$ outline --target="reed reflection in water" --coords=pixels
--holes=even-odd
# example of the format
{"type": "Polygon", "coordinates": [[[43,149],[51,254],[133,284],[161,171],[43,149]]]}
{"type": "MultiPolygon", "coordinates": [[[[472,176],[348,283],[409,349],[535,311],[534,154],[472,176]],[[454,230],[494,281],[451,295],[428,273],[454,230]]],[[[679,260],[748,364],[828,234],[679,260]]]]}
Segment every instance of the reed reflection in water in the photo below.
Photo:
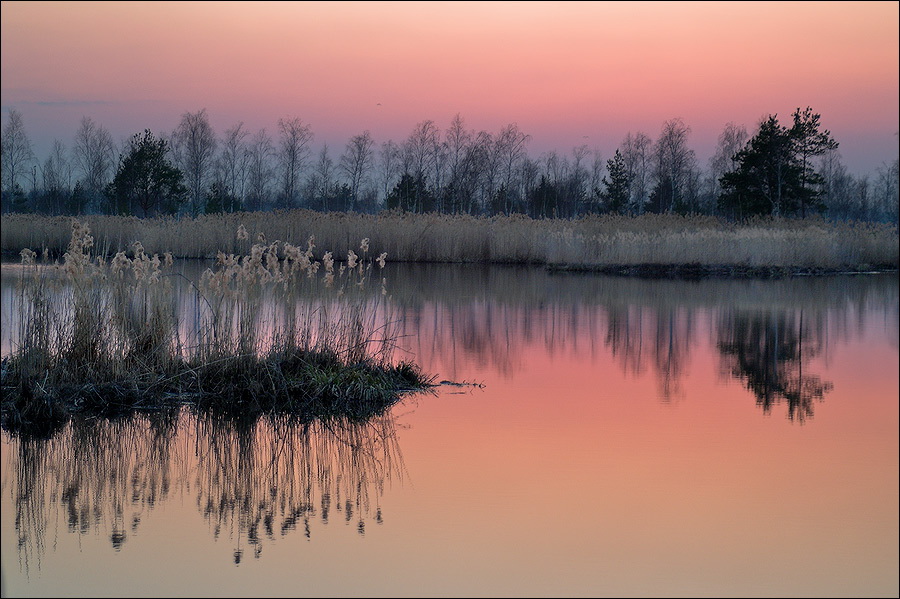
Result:
{"type": "Polygon", "coordinates": [[[187,495],[207,523],[214,538],[226,537],[234,546],[233,559],[237,565],[247,554],[259,559],[266,544],[295,532],[311,539],[315,525],[328,525],[336,516],[364,536],[367,526],[384,522],[380,502],[386,483],[403,481],[404,469],[393,418],[387,413],[363,423],[340,420],[301,422],[284,417],[244,422],[184,410],[133,416],[123,419],[75,419],[51,439],[12,438],[3,471],[14,474],[9,491],[13,499],[20,568],[27,574],[41,563],[58,505],[64,510],[68,532],[80,536],[107,535],[109,544],[118,551],[138,532],[149,511],[177,496],[187,495]]]}

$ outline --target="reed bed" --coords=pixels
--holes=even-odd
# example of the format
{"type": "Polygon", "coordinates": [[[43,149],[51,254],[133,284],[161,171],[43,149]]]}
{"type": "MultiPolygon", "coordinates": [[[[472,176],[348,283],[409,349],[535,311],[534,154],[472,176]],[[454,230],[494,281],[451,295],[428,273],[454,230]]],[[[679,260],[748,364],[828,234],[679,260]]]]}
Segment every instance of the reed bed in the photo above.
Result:
{"type": "MultiPolygon", "coordinates": [[[[898,234],[897,225],[850,222],[831,222],[817,216],[804,219],[761,219],[736,223],[713,217],[645,214],[640,216],[588,216],[578,219],[532,219],[523,215],[480,217],[461,215],[415,214],[387,210],[376,215],[299,210],[291,211],[203,215],[195,218],[140,218],[96,215],[83,218],[94,234],[96,254],[109,257],[126,250],[139,239],[148,254],[169,252],[177,258],[215,258],[219,252],[244,254],[250,251],[251,240],[235,238],[234,231],[243,226],[252,241],[259,233],[300,247],[313,235],[321,247],[351,248],[356,240],[368,237],[373,254],[387,253],[394,262],[505,263],[543,265],[559,270],[571,269],[616,271],[617,266],[652,274],[655,267],[684,267],[735,275],[787,271],[833,271],[894,270],[898,268],[898,234]]],[[[0,244],[5,255],[16,255],[25,247],[47,252],[52,257],[64,254],[69,240],[69,218],[21,214],[4,215],[0,244]]],[[[335,260],[346,260],[346,254],[335,253],[335,260]]]]}
{"type": "Polygon", "coordinates": [[[150,254],[141,242],[133,242],[128,252],[119,249],[110,259],[98,251],[89,225],[73,219],[70,223],[70,242],[62,258],[51,262],[46,246],[41,260],[31,248],[21,250],[23,272],[13,313],[19,317],[13,351],[2,363],[2,425],[9,430],[55,430],[77,411],[108,415],[185,403],[239,417],[252,417],[266,413],[289,413],[310,419],[336,416],[365,419],[395,403],[403,392],[428,388],[431,380],[414,364],[395,359],[396,326],[384,297],[386,280],[379,276],[387,255],[371,255],[367,239],[344,252],[345,260],[337,263],[330,251],[317,253],[313,236],[303,248],[279,240],[268,242],[261,233],[251,246],[247,229],[238,225],[235,239],[249,246],[246,255],[218,252],[215,265],[205,271],[195,290],[195,308],[190,319],[184,318],[173,288],[172,253],[150,254]]]}
{"type": "Polygon", "coordinates": [[[630,267],[645,267],[634,272],[672,272],[676,266],[686,273],[692,269],[701,274],[763,274],[887,270],[896,269],[898,264],[898,240],[896,227],[866,223],[828,223],[819,219],[807,219],[802,221],[769,219],[738,225],[715,223],[710,226],[689,227],[665,226],[649,230],[634,228],[611,229],[605,226],[596,232],[568,228],[552,234],[547,264],[556,268],[612,271],[630,267]]]}

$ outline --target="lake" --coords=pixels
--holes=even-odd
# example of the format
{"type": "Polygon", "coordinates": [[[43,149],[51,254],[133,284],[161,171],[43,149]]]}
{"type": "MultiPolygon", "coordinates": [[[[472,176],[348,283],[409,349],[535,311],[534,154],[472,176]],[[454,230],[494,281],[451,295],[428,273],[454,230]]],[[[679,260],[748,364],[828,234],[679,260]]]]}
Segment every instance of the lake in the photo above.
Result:
{"type": "MultiPolygon", "coordinates": [[[[537,267],[388,264],[385,269],[390,307],[398,320],[400,353],[443,382],[431,393],[413,394],[369,422],[292,423],[274,418],[248,424],[181,412],[74,421],[50,439],[34,441],[2,433],[2,571],[3,597],[348,597],[541,596],[570,597],[898,597],[898,277],[896,273],[756,280],[650,280],[547,271],[537,267]]],[[[3,266],[3,352],[9,353],[16,267],[3,266]]],[[[199,266],[187,263],[185,274],[199,276],[199,266]]]]}

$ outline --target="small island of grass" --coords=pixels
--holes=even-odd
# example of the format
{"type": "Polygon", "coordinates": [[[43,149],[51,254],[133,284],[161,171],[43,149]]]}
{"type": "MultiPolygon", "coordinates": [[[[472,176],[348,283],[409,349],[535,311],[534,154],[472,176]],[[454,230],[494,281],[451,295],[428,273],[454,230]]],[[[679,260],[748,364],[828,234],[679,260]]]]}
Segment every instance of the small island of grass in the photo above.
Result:
{"type": "Polygon", "coordinates": [[[172,255],[148,255],[139,242],[107,261],[102,255],[93,255],[94,240],[88,227],[73,219],[71,241],[61,261],[40,263],[32,250],[23,250],[15,350],[2,361],[2,425],[5,431],[46,437],[75,416],[113,417],[140,411],[164,410],[184,406],[240,419],[254,419],[266,414],[289,415],[303,421],[334,418],[362,421],[385,411],[406,393],[431,389],[433,380],[412,362],[394,360],[395,325],[380,293],[362,293],[368,286],[385,284],[372,274],[384,266],[385,254],[370,259],[366,239],[338,265],[329,251],[316,258],[312,238],[304,250],[288,243],[257,241],[244,256],[223,253],[197,284],[190,282],[195,301],[186,318],[173,290],[172,255]]]}

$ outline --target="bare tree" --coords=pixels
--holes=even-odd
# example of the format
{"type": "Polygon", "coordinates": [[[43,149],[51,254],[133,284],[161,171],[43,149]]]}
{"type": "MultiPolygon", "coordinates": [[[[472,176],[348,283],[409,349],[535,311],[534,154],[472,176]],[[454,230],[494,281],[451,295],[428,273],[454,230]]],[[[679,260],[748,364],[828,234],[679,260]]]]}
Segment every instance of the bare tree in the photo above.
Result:
{"type": "Polygon", "coordinates": [[[483,131],[476,133],[465,129],[465,123],[458,113],[452,120],[441,144],[441,152],[445,182],[441,191],[441,207],[443,211],[455,214],[462,213],[474,214],[481,211],[485,198],[491,196],[483,190],[480,198],[479,191],[484,189],[486,167],[494,148],[493,137],[488,133],[483,131]]]}
{"type": "Polygon", "coordinates": [[[10,109],[8,121],[2,132],[2,170],[2,178],[3,190],[13,194],[17,188],[21,178],[31,172],[31,164],[35,157],[29,140],[26,133],[21,113],[15,109],[10,109]]]}
{"type": "Polygon", "coordinates": [[[197,216],[203,209],[205,192],[212,178],[217,144],[217,140],[204,108],[196,113],[184,113],[178,126],[172,135],[171,148],[175,164],[183,171],[189,192],[189,209],[193,217],[197,216]]]}
{"type": "Polygon", "coordinates": [[[735,158],[738,152],[746,145],[749,135],[744,125],[737,125],[732,122],[728,122],[721,133],[719,134],[715,153],[710,159],[710,168],[713,173],[720,176],[726,172],[734,170],[739,165],[735,158]]]}
{"type": "Polygon", "coordinates": [[[836,149],[831,149],[824,154],[821,159],[820,172],[822,179],[821,197],[826,205],[829,216],[837,218],[853,218],[854,208],[848,203],[852,194],[848,191],[851,178],[841,160],[840,152],[836,149]]]}
{"type": "Polygon", "coordinates": [[[444,212],[444,205],[445,187],[447,183],[448,172],[449,152],[447,145],[437,137],[435,140],[433,170],[433,181],[432,186],[434,191],[435,201],[434,209],[439,212],[444,212]]]}
{"type": "Polygon", "coordinates": [[[366,179],[372,167],[374,142],[368,130],[361,134],[352,137],[347,144],[344,153],[340,159],[339,167],[349,182],[350,190],[350,203],[349,210],[356,210],[361,188],[366,179]]]}
{"type": "Polygon", "coordinates": [[[572,153],[573,157],[572,172],[570,176],[570,183],[571,193],[575,202],[575,210],[578,214],[584,205],[587,195],[586,185],[588,180],[588,171],[584,164],[591,152],[586,143],[573,148],[572,153]]]}
{"type": "Polygon", "coordinates": [[[864,175],[859,177],[851,177],[852,185],[850,194],[851,200],[851,204],[856,208],[853,218],[857,220],[865,220],[870,221],[879,220],[880,216],[877,212],[873,199],[872,188],[868,175],[864,175]]]}
{"type": "Polygon", "coordinates": [[[50,214],[58,215],[66,211],[66,201],[71,191],[71,167],[67,158],[67,152],[65,147],[60,141],[55,140],[50,154],[44,163],[41,170],[44,195],[44,211],[50,214]]]}
{"type": "Polygon", "coordinates": [[[450,125],[444,135],[444,144],[447,149],[447,153],[448,167],[451,179],[456,177],[468,147],[471,143],[473,136],[471,132],[466,130],[464,120],[458,112],[451,121],[450,125]]]}
{"type": "Polygon", "coordinates": [[[703,174],[697,164],[695,159],[691,166],[687,169],[683,193],[683,210],[689,213],[708,213],[710,209],[709,202],[703,198],[703,174]]]}
{"type": "Polygon", "coordinates": [[[272,139],[264,128],[253,135],[249,143],[247,150],[248,170],[246,208],[251,211],[257,211],[262,210],[267,206],[273,177],[273,168],[272,163],[275,153],[272,139]]]}
{"type": "Polygon", "coordinates": [[[687,202],[686,193],[689,180],[696,161],[694,152],[686,145],[691,130],[679,117],[665,122],[653,150],[656,206],[658,212],[672,212],[687,202]]]}
{"type": "Polygon", "coordinates": [[[569,214],[572,209],[571,199],[567,189],[571,168],[567,155],[562,155],[555,149],[542,154],[541,158],[543,169],[541,177],[541,187],[548,193],[542,194],[540,200],[531,209],[532,216],[539,218],[552,218],[563,217],[569,214]]]}
{"type": "MultiPolygon", "coordinates": [[[[520,176],[522,184],[522,193],[526,201],[531,197],[538,186],[538,182],[540,178],[540,166],[538,162],[526,156],[521,162],[520,171],[520,176]]],[[[527,205],[525,210],[528,210],[527,205]]]]}
{"type": "Polygon", "coordinates": [[[496,161],[492,160],[494,146],[493,137],[489,132],[479,131],[475,136],[466,154],[463,180],[464,200],[464,211],[469,214],[476,214],[483,213],[488,206],[496,178],[496,161]]]}
{"type": "Polygon", "coordinates": [[[501,179],[505,192],[502,201],[503,205],[498,207],[505,213],[510,213],[511,203],[517,196],[514,180],[519,164],[526,154],[525,146],[532,137],[520,131],[517,124],[511,123],[502,128],[495,139],[495,147],[497,167],[497,171],[501,179]]]}
{"type": "Polygon", "coordinates": [[[439,130],[433,121],[427,120],[417,124],[413,131],[407,139],[404,148],[409,174],[419,177],[425,177],[431,169],[434,158],[434,152],[439,135],[439,130]]]}
{"type": "Polygon", "coordinates": [[[438,149],[440,142],[440,132],[433,120],[426,120],[417,124],[405,142],[402,149],[403,163],[403,174],[411,175],[416,182],[413,188],[413,195],[411,207],[414,212],[421,212],[434,209],[429,200],[432,196],[428,192],[427,178],[438,168],[438,149]]]}
{"type": "Polygon", "coordinates": [[[329,198],[335,195],[334,190],[335,184],[334,179],[335,171],[333,159],[330,157],[327,144],[323,144],[314,170],[311,176],[311,189],[313,198],[318,199],[322,210],[327,211],[333,208],[339,208],[329,206],[329,198]]]}
{"type": "Polygon", "coordinates": [[[743,149],[749,139],[749,135],[744,125],[737,125],[732,122],[728,122],[718,137],[717,145],[714,155],[710,158],[709,167],[708,192],[711,198],[717,199],[721,192],[720,178],[726,173],[733,171],[739,166],[735,158],[738,152],[743,149]]]}
{"type": "Polygon", "coordinates": [[[426,208],[423,204],[423,199],[419,192],[423,188],[428,175],[434,168],[437,157],[436,150],[439,144],[439,130],[433,121],[428,120],[418,123],[404,144],[403,151],[404,174],[409,174],[423,184],[415,186],[415,196],[413,200],[413,211],[420,212],[426,208]]]}
{"type": "Polygon", "coordinates": [[[245,197],[245,190],[248,172],[250,155],[246,143],[246,138],[251,134],[244,127],[242,121],[225,131],[222,141],[222,146],[217,163],[217,177],[223,188],[243,202],[245,197]]]}
{"type": "Polygon", "coordinates": [[[446,199],[449,205],[443,208],[452,213],[457,213],[463,204],[461,187],[463,175],[463,167],[465,158],[472,141],[473,134],[465,128],[464,120],[458,112],[453,118],[448,128],[445,132],[443,144],[446,154],[446,165],[448,178],[446,199]]]}
{"type": "Polygon", "coordinates": [[[621,153],[623,157],[630,182],[630,210],[636,214],[642,214],[649,200],[652,140],[643,132],[633,134],[629,132],[623,141],[621,153]]]}
{"type": "Polygon", "coordinates": [[[80,172],[83,190],[87,196],[86,202],[97,204],[101,201],[103,191],[114,175],[117,158],[116,146],[111,135],[107,129],[97,124],[89,117],[82,117],[79,128],[76,133],[74,141],[73,152],[74,164],[80,172]]]}
{"type": "Polygon", "coordinates": [[[544,173],[549,182],[554,185],[559,185],[562,181],[566,169],[563,163],[566,159],[560,156],[557,150],[554,149],[547,152],[543,155],[544,173]]]}
{"type": "Polygon", "coordinates": [[[602,182],[604,175],[604,170],[606,166],[602,158],[602,154],[599,147],[595,147],[592,153],[592,157],[590,185],[591,193],[592,197],[597,195],[601,189],[602,182]]]}
{"type": "Polygon", "coordinates": [[[386,199],[390,193],[397,178],[401,173],[401,151],[398,145],[393,140],[389,140],[381,144],[379,152],[378,169],[378,176],[382,194],[382,200],[386,199]]]}
{"type": "Polygon", "coordinates": [[[895,158],[891,163],[886,162],[877,170],[873,193],[873,201],[876,219],[898,224],[900,212],[900,162],[895,158]]]}
{"type": "Polygon", "coordinates": [[[493,202],[498,188],[502,183],[503,178],[502,171],[504,163],[504,158],[502,152],[502,146],[498,144],[495,136],[486,132],[480,132],[477,138],[477,143],[481,144],[482,150],[479,154],[482,160],[480,167],[481,172],[480,181],[480,202],[482,210],[491,211],[493,202]]]}
{"type": "MultiPolygon", "coordinates": [[[[464,119],[458,114],[453,118],[441,144],[446,176],[443,195],[446,202],[442,207],[446,212],[475,214],[484,210],[493,194],[499,174],[500,160],[494,138],[490,133],[483,131],[477,133],[466,129],[464,119]]],[[[521,167],[514,177],[528,177],[526,173],[521,167]]]]}
{"type": "Polygon", "coordinates": [[[291,209],[299,206],[299,191],[304,167],[310,151],[309,147],[313,140],[313,135],[310,125],[304,124],[299,117],[278,119],[278,126],[280,135],[279,146],[277,152],[279,168],[280,189],[277,201],[279,207],[291,209]]]}

